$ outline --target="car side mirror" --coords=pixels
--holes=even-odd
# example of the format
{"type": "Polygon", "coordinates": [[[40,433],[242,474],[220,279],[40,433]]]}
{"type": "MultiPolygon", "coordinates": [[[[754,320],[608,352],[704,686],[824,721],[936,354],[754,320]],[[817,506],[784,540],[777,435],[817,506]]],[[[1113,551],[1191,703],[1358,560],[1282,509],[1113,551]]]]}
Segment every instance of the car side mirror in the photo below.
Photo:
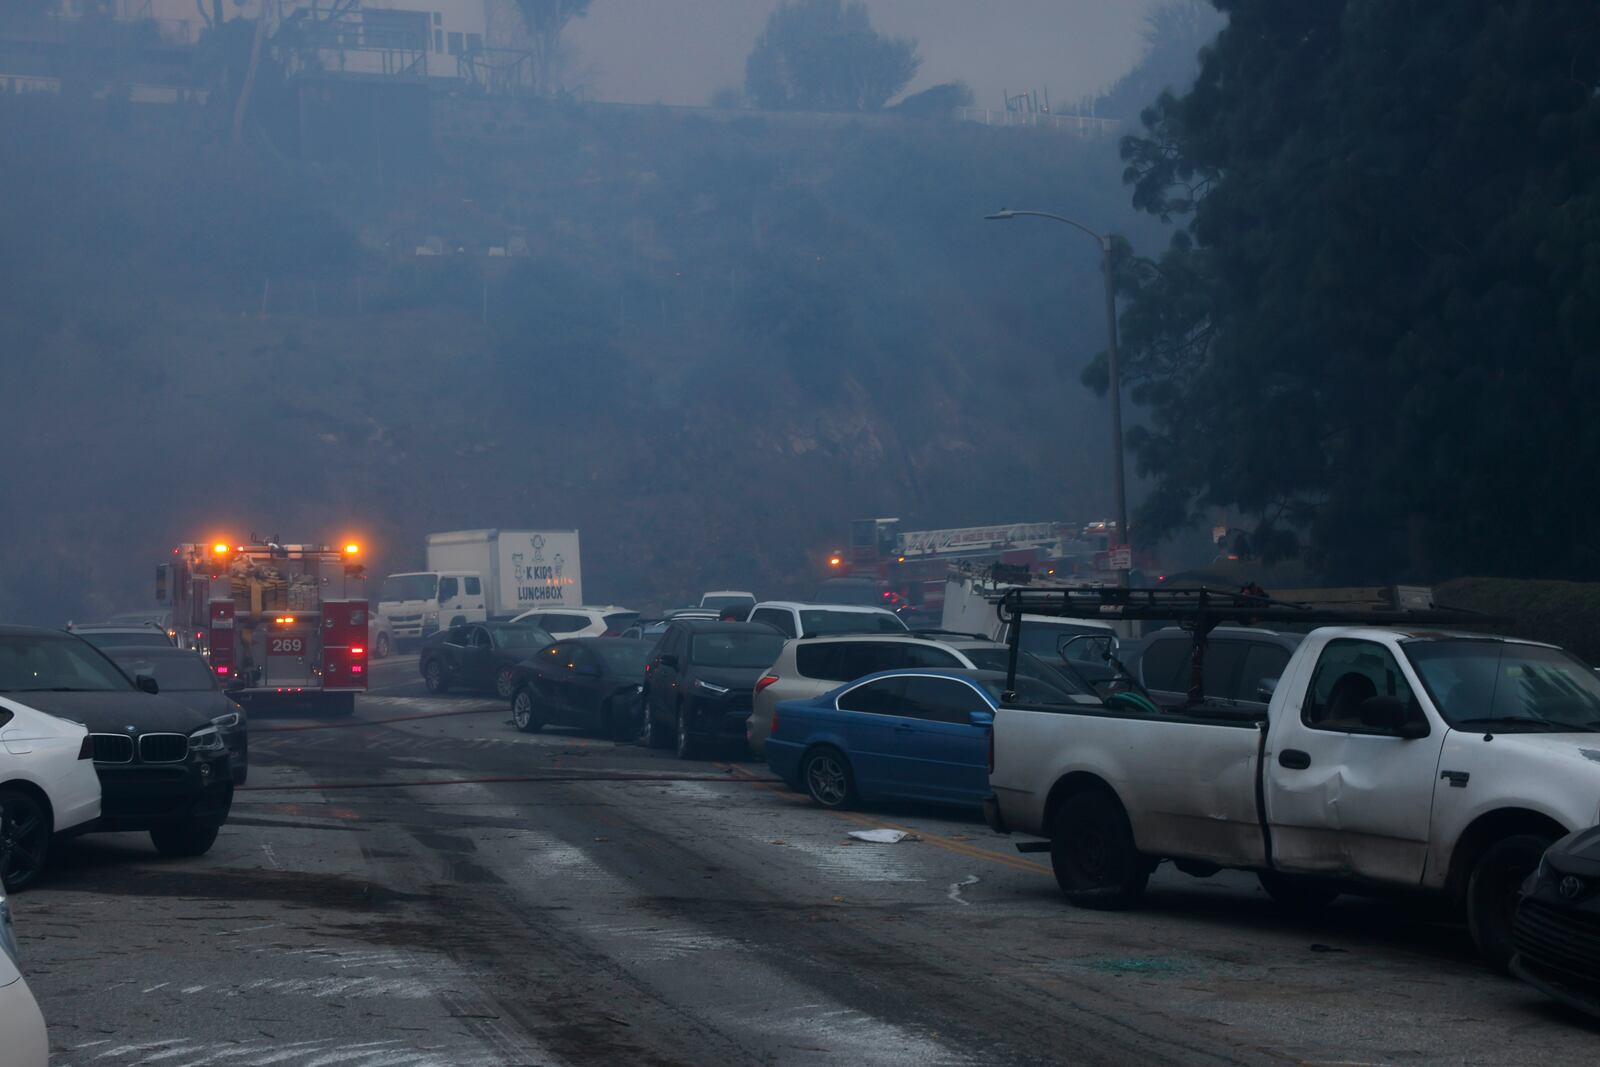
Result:
{"type": "Polygon", "coordinates": [[[994,714],[991,710],[986,709],[982,710],[976,710],[969,713],[969,720],[970,724],[976,727],[992,727],[994,720],[994,714]]]}
{"type": "Polygon", "coordinates": [[[141,674],[136,676],[135,681],[137,688],[143,692],[151,695],[155,695],[159,694],[159,686],[155,678],[148,675],[141,674]]]}
{"type": "Polygon", "coordinates": [[[1280,678],[1268,678],[1261,680],[1256,691],[1257,698],[1262,702],[1270,702],[1280,681],[1280,678]]]}
{"type": "Polygon", "coordinates": [[[1063,660],[1070,663],[1105,661],[1118,652],[1120,643],[1115,635],[1080,634],[1069,637],[1064,636],[1058,640],[1057,647],[1058,656],[1063,660]]]}
{"type": "Polygon", "coordinates": [[[1363,727],[1388,733],[1407,739],[1419,738],[1428,735],[1427,722],[1411,715],[1409,702],[1395,696],[1379,695],[1367,699],[1359,706],[1358,713],[1363,727]]]}
{"type": "Polygon", "coordinates": [[[665,653],[657,658],[660,666],[676,670],[679,666],[679,659],[675,654],[665,653]]]}

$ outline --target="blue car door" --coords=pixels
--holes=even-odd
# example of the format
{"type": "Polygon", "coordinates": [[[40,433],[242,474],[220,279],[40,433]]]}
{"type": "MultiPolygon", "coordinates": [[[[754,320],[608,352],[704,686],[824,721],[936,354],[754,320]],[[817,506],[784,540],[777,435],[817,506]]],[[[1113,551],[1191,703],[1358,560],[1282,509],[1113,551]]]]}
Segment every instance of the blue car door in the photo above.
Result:
{"type": "Polygon", "coordinates": [[[992,704],[975,686],[960,678],[925,675],[906,677],[901,712],[895,727],[897,750],[891,773],[897,784],[893,791],[909,797],[959,803],[981,803],[988,792],[988,728],[971,723],[972,712],[992,712],[992,704]]]}
{"type": "Polygon", "coordinates": [[[857,790],[867,799],[897,790],[893,786],[893,766],[900,743],[896,727],[903,721],[898,715],[905,680],[899,676],[867,681],[840,694],[832,718],[831,730],[842,742],[854,773],[857,790]]]}

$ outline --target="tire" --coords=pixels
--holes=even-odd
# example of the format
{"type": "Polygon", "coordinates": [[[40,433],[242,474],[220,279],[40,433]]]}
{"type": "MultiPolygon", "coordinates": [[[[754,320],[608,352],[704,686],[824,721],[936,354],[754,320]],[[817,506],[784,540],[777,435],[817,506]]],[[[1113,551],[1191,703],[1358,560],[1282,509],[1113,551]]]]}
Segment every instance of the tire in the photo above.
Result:
{"type": "Polygon", "coordinates": [[[1336,882],[1320,878],[1289,875],[1276,872],[1258,872],[1258,882],[1274,903],[1288,911],[1305,914],[1317,912],[1331,904],[1342,893],[1342,886],[1336,882]]]}
{"type": "Polygon", "coordinates": [[[1067,799],[1056,812],[1050,824],[1051,860],[1058,886],[1074,906],[1100,910],[1120,910],[1134,905],[1144,892],[1152,867],[1149,859],[1138,852],[1126,814],[1118,800],[1108,792],[1097,790],[1079,793],[1067,799]]]}
{"type": "Polygon", "coordinates": [[[377,659],[385,659],[391,654],[391,644],[390,639],[387,633],[379,632],[373,648],[373,656],[377,659]]]}
{"type": "Polygon", "coordinates": [[[499,669],[496,674],[494,686],[496,695],[501,699],[509,700],[512,696],[513,670],[510,666],[499,669]]]}
{"type": "Polygon", "coordinates": [[[689,720],[684,708],[680,706],[675,717],[675,747],[677,758],[681,760],[690,760],[696,758],[698,746],[688,730],[688,724],[689,720]]]}
{"type": "Polygon", "coordinates": [[[820,807],[830,810],[841,810],[855,806],[859,799],[854,782],[853,772],[846,756],[836,748],[822,746],[812,750],[805,755],[800,768],[800,782],[803,789],[820,807]]]}
{"type": "Polygon", "coordinates": [[[45,805],[29,793],[15,789],[2,789],[0,793],[0,880],[6,892],[18,892],[36,881],[47,860],[53,832],[53,820],[45,805]]]}
{"type": "Polygon", "coordinates": [[[672,740],[652,713],[647,702],[646,706],[644,722],[641,733],[642,744],[651,749],[665,749],[671,744],[672,740]]]}
{"type": "Polygon", "coordinates": [[[1504,838],[1490,845],[1476,860],[1469,878],[1466,896],[1467,919],[1472,938],[1480,953],[1492,966],[1503,971],[1507,970],[1514,951],[1512,932],[1513,921],[1523,882],[1536,869],[1541,857],[1554,838],[1533,834],[1522,834],[1504,838]]]}
{"type": "Polygon", "coordinates": [[[448,692],[449,684],[445,676],[443,665],[438,659],[430,659],[423,664],[422,671],[426,688],[429,693],[435,695],[441,695],[448,692]]]}
{"type": "Polygon", "coordinates": [[[187,825],[150,830],[150,835],[153,845],[161,855],[172,858],[198,857],[209,851],[218,836],[219,827],[187,825]]]}
{"type": "Polygon", "coordinates": [[[530,687],[524,686],[518,688],[511,698],[512,717],[514,723],[520,731],[527,733],[536,733],[542,729],[543,724],[537,717],[537,709],[534,696],[530,687]]]}

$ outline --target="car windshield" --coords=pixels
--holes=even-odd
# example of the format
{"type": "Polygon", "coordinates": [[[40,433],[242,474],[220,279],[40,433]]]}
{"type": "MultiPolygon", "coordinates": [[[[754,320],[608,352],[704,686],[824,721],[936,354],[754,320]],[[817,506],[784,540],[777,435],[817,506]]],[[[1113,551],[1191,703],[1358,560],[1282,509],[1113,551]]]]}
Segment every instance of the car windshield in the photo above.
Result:
{"type": "Polygon", "coordinates": [[[840,611],[821,609],[801,609],[800,614],[802,634],[807,637],[834,634],[869,633],[905,633],[908,629],[902,620],[890,613],[875,611],[840,611]]]}
{"type": "Polygon", "coordinates": [[[785,637],[775,633],[742,632],[696,633],[691,640],[690,661],[697,665],[712,667],[761,669],[771,666],[777,659],[785,642],[785,637]]]}
{"type": "Polygon", "coordinates": [[[1405,642],[1403,648],[1438,710],[1452,727],[1467,730],[1584,732],[1600,730],[1600,678],[1577,658],[1559,649],[1494,640],[1455,639],[1405,642]]]}
{"type": "MultiPolygon", "coordinates": [[[[1092,690],[1066,672],[1055,669],[1046,661],[1031,653],[1023,652],[1019,655],[1017,672],[1019,680],[1025,677],[1033,679],[1069,694],[1094,695],[1092,690]]],[[[1009,650],[1004,648],[962,649],[964,655],[980,670],[1004,672],[1008,669],[1009,650]]]]}
{"type": "Polygon", "coordinates": [[[756,603],[753,597],[733,595],[729,596],[708,595],[703,598],[701,607],[712,610],[719,610],[727,606],[750,607],[756,603]]]}
{"type": "Polygon", "coordinates": [[[0,692],[61,691],[125,691],[132,688],[130,681],[100,653],[76,637],[64,636],[0,635],[0,692]]]}
{"type": "Polygon", "coordinates": [[[548,632],[536,626],[511,624],[488,627],[497,648],[541,648],[553,643],[554,639],[548,632]]]}
{"type": "Polygon", "coordinates": [[[209,691],[218,688],[206,663],[198,654],[190,653],[179,655],[142,655],[136,650],[119,650],[107,653],[129,677],[144,675],[154,678],[163,692],[209,691]]]}
{"type": "Polygon", "coordinates": [[[611,672],[642,674],[651,652],[651,645],[641,640],[621,639],[601,639],[588,647],[603,659],[611,672]]]}
{"type": "Polygon", "coordinates": [[[82,638],[99,648],[143,646],[171,646],[171,641],[163,630],[149,629],[134,631],[90,631],[78,633],[82,638]]]}
{"type": "Polygon", "coordinates": [[[385,579],[380,589],[379,602],[394,602],[416,600],[433,600],[436,595],[438,579],[434,574],[413,574],[391,575],[385,579]]]}

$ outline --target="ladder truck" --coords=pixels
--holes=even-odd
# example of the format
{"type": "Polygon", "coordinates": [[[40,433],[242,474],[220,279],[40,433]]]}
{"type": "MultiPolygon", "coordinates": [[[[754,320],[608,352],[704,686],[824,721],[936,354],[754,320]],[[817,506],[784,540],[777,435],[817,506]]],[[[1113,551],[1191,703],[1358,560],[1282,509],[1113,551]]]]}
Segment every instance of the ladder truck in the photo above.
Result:
{"type": "Polygon", "coordinates": [[[157,570],[157,600],[171,609],[174,625],[193,637],[228,694],[250,711],[298,707],[342,716],[354,712],[355,696],[367,688],[369,615],[360,545],[291,544],[252,536],[245,543],[225,538],[179,544],[157,570]]]}

